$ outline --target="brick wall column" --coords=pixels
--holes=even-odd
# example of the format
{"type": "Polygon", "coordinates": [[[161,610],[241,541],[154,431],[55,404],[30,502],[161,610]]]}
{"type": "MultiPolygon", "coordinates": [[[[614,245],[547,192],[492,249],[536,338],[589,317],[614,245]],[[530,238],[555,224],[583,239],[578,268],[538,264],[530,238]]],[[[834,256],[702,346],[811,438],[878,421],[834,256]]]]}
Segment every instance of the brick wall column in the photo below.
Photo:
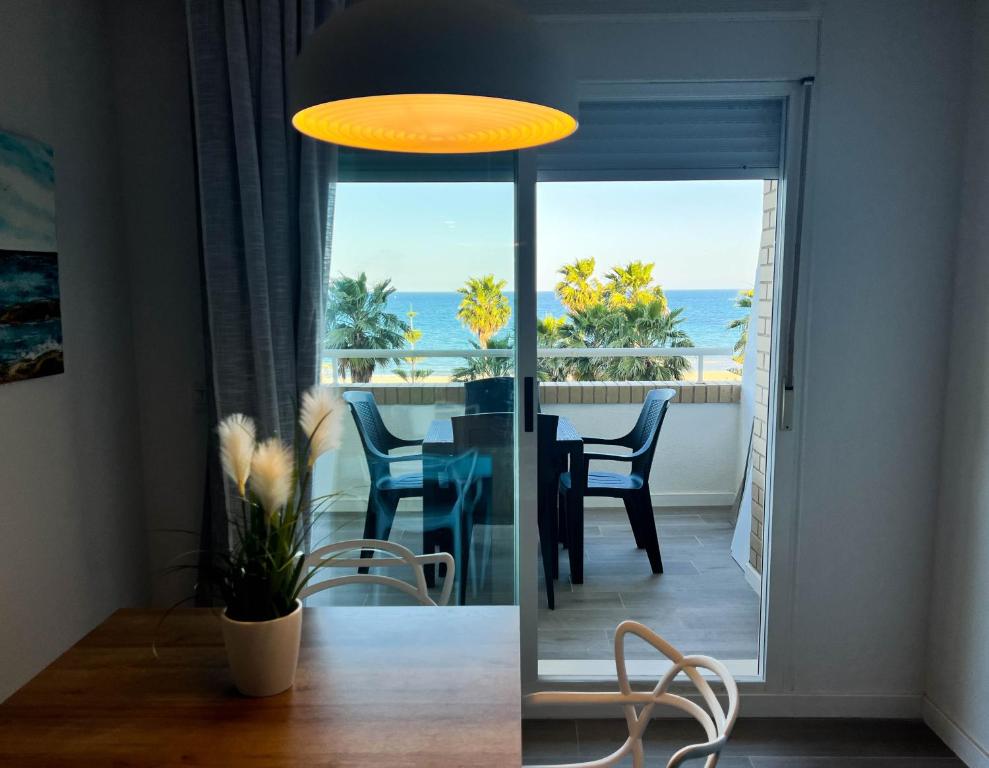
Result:
{"type": "Polygon", "coordinates": [[[764,513],[766,492],[767,442],[769,428],[768,421],[768,409],[770,393],[770,364],[773,300],[773,290],[777,212],[778,181],[764,181],[762,233],[760,246],[755,293],[759,300],[758,313],[755,319],[756,326],[748,331],[756,337],[756,384],[753,426],[751,487],[751,525],[749,563],[761,575],[763,568],[764,542],[764,513]]]}

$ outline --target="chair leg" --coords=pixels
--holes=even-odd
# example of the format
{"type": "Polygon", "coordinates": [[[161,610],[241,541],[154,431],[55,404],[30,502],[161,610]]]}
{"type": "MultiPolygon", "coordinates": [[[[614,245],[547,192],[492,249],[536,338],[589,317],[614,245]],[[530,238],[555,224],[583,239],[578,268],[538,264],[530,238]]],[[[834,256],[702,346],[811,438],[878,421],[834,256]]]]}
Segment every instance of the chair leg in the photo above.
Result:
{"type": "Polygon", "coordinates": [[[553,580],[559,579],[559,570],[560,550],[561,546],[566,549],[565,534],[565,512],[566,500],[565,495],[561,492],[557,492],[555,497],[556,505],[552,512],[554,525],[552,527],[553,550],[551,555],[552,573],[553,580]]]}
{"type": "Polygon", "coordinates": [[[570,583],[579,585],[583,583],[584,526],[584,519],[583,512],[584,500],[582,496],[572,489],[567,495],[566,521],[568,536],[568,554],[570,577],[570,583]]]}
{"type": "Polygon", "coordinates": [[[624,496],[623,500],[627,515],[633,534],[637,548],[641,549],[645,548],[641,533],[639,522],[639,516],[636,505],[637,500],[629,496],[624,496]]]}
{"type": "MultiPolygon", "coordinates": [[[[435,463],[427,462],[424,466],[423,493],[422,500],[423,509],[422,518],[422,554],[429,554],[437,551],[453,553],[448,517],[450,508],[456,501],[448,498],[446,489],[440,487],[435,463]]],[[[445,572],[445,566],[428,564],[423,567],[427,585],[430,589],[435,586],[437,572],[442,577],[445,572]]]]}
{"type": "MultiPolygon", "coordinates": [[[[442,531],[435,530],[424,527],[422,535],[422,554],[431,554],[437,551],[450,551],[445,549],[442,544],[442,531]]],[[[435,582],[437,567],[432,564],[425,564],[423,569],[427,587],[432,588],[435,586],[435,582]]]]}
{"type": "Polygon", "coordinates": [[[568,545],[568,536],[566,512],[567,506],[567,500],[568,494],[561,491],[558,495],[558,542],[566,549],[568,545]]]}
{"type": "Polygon", "coordinates": [[[552,489],[541,491],[542,502],[539,506],[537,518],[538,532],[540,543],[543,572],[546,589],[548,608],[553,610],[555,606],[554,584],[555,572],[557,567],[558,549],[556,526],[557,510],[554,503],[556,496],[552,489]]]}
{"type": "Polygon", "coordinates": [[[653,574],[663,574],[663,566],[657,530],[648,486],[644,486],[637,500],[637,507],[639,511],[640,529],[653,574]]]}
{"type": "Polygon", "coordinates": [[[550,610],[555,610],[555,590],[552,557],[557,548],[556,542],[547,537],[540,535],[541,552],[543,564],[543,570],[547,599],[548,606],[550,610]]]}
{"type": "Polygon", "coordinates": [[[455,564],[455,572],[457,584],[457,605],[466,605],[466,598],[469,567],[469,556],[472,536],[473,520],[471,515],[465,515],[465,519],[456,523],[453,533],[453,545],[455,564]]]}
{"type": "MultiPolygon", "coordinates": [[[[392,494],[381,493],[370,496],[366,516],[364,534],[364,538],[371,539],[388,540],[398,506],[399,498],[392,494]]],[[[360,557],[365,558],[373,557],[373,552],[363,549],[360,557]]],[[[368,573],[369,567],[359,567],[358,572],[364,574],[368,573]]]]}
{"type": "MultiPolygon", "coordinates": [[[[369,493],[368,504],[367,504],[363,539],[370,539],[374,538],[377,527],[377,521],[378,517],[377,510],[378,506],[375,500],[374,488],[372,488],[369,493]]],[[[369,550],[361,550],[360,558],[372,558],[374,553],[369,550]]],[[[359,573],[368,573],[368,568],[363,567],[359,569],[359,573]]]]}

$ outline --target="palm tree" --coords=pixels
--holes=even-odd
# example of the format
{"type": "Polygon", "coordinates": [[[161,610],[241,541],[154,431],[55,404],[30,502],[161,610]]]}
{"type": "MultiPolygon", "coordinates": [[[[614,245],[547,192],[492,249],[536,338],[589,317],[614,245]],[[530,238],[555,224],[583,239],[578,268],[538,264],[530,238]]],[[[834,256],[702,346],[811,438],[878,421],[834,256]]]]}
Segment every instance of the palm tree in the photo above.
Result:
{"type": "MultiPolygon", "coordinates": [[[[471,357],[466,359],[466,365],[454,369],[451,373],[451,381],[462,382],[485,378],[508,376],[513,376],[513,361],[511,357],[471,357]]],[[[474,341],[469,342],[474,349],[511,349],[513,345],[510,338],[490,338],[487,347],[483,347],[474,341]]]]}
{"type": "MultiPolygon", "coordinates": [[[[554,348],[566,346],[563,333],[568,321],[568,316],[557,317],[548,314],[541,319],[537,321],[537,345],[541,348],[554,348]]],[[[568,364],[566,358],[543,358],[538,360],[537,369],[541,379],[551,381],[563,381],[567,379],[568,373],[568,364]]]]}
{"type": "MultiPolygon", "coordinates": [[[[576,348],[596,348],[609,346],[609,336],[607,331],[613,310],[603,303],[598,303],[578,312],[571,313],[566,324],[560,331],[562,342],[561,346],[576,348]]],[[[568,378],[579,381],[604,380],[605,376],[605,358],[591,358],[575,357],[565,359],[565,366],[568,378]]]]}
{"type": "Polygon", "coordinates": [[[578,258],[573,263],[562,266],[557,272],[563,277],[556,285],[556,293],[561,302],[569,312],[581,312],[600,302],[603,288],[600,282],[594,275],[596,263],[594,257],[588,257],[583,259],[578,258]]]}
{"type": "MultiPolygon", "coordinates": [[[[418,357],[403,358],[409,366],[409,371],[401,368],[392,369],[394,373],[404,381],[414,382],[425,380],[434,372],[430,369],[417,369],[417,364],[424,358],[418,357]]],[[[406,317],[408,318],[407,329],[403,335],[410,349],[414,350],[416,345],[421,339],[423,335],[422,331],[415,328],[414,319],[418,313],[414,311],[413,307],[410,303],[406,317]]]]}
{"type": "MultiPolygon", "coordinates": [[[[742,317],[735,319],[728,323],[727,328],[731,330],[739,329],[739,336],[734,345],[734,351],[733,360],[741,365],[744,361],[745,349],[747,345],[749,325],[750,312],[746,312],[742,317]]],[[[754,295],[754,289],[740,291],[736,297],[735,302],[735,306],[740,309],[751,309],[754,295]]]]}
{"type": "Polygon", "coordinates": [[[662,287],[653,283],[652,272],[656,264],[633,261],[624,266],[615,266],[606,276],[606,282],[603,293],[605,301],[613,308],[630,307],[643,303],[658,302],[662,312],[668,312],[668,303],[662,287]]]}
{"type": "MultiPolygon", "coordinates": [[[[693,343],[686,332],[679,327],[683,321],[681,308],[666,312],[657,300],[614,310],[605,329],[611,347],[632,348],[663,347],[692,347],[693,343]]],[[[680,380],[689,368],[689,362],[682,356],[665,357],[630,357],[609,359],[605,367],[607,378],[615,381],[630,380],[680,380]]]]}
{"type": "MultiPolygon", "coordinates": [[[[388,299],[395,291],[388,280],[377,283],[369,291],[366,274],[362,272],[357,278],[341,276],[331,282],[327,313],[327,344],[333,349],[387,349],[404,347],[407,326],[397,315],[386,311],[388,299]]],[[[388,358],[339,358],[339,372],[342,377],[349,371],[352,381],[359,383],[369,383],[377,364],[388,364],[388,358]]]]}
{"type": "Polygon", "coordinates": [[[506,325],[511,315],[511,306],[503,291],[506,284],[506,280],[495,280],[494,276],[490,274],[479,278],[469,278],[463,287],[457,290],[464,297],[459,306],[457,316],[464,325],[477,335],[480,348],[488,348],[490,338],[506,325]]]}
{"type": "MultiPolygon", "coordinates": [[[[571,315],[561,333],[565,341],[564,346],[575,347],[598,348],[690,347],[694,345],[688,336],[679,326],[683,321],[681,308],[667,313],[660,302],[653,300],[626,307],[595,306],[584,312],[571,315]]],[[[680,380],[689,368],[688,360],[681,356],[667,357],[585,358],[571,358],[567,360],[567,371],[570,378],[583,381],[592,380],[626,381],[631,380],[680,380]]]]}

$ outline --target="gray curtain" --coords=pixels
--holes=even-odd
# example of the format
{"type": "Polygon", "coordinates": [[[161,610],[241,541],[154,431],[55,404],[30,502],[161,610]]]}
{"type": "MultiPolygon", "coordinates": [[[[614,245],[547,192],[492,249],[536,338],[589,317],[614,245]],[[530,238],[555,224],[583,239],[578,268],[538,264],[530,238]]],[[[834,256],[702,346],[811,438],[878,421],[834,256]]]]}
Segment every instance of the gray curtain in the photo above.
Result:
{"type": "MultiPolygon", "coordinates": [[[[300,135],[291,127],[287,101],[287,72],[303,41],[340,3],[329,0],[186,0],[200,209],[203,293],[209,357],[211,424],[230,413],[241,412],[256,418],[259,435],[294,439],[296,409],[302,392],[318,380],[335,169],[335,150],[300,135]]],[[[204,556],[228,545],[227,496],[217,460],[215,433],[211,432],[211,446],[202,540],[204,556]]]]}

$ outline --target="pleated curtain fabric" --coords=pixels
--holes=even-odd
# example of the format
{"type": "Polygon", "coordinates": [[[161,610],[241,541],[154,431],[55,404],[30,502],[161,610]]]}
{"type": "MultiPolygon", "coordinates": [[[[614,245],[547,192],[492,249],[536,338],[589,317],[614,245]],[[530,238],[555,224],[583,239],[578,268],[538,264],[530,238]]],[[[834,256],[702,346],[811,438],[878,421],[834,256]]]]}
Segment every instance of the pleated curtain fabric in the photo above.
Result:
{"type": "MultiPolygon", "coordinates": [[[[334,148],[300,135],[291,127],[288,105],[288,71],[305,38],[343,3],[326,0],[186,0],[200,208],[204,311],[208,326],[211,422],[238,411],[256,419],[259,435],[294,440],[297,406],[303,391],[318,381],[332,216],[336,155],[334,148]]],[[[228,509],[231,500],[218,465],[215,432],[211,432],[207,489],[202,538],[204,558],[229,546],[228,509]]]]}

